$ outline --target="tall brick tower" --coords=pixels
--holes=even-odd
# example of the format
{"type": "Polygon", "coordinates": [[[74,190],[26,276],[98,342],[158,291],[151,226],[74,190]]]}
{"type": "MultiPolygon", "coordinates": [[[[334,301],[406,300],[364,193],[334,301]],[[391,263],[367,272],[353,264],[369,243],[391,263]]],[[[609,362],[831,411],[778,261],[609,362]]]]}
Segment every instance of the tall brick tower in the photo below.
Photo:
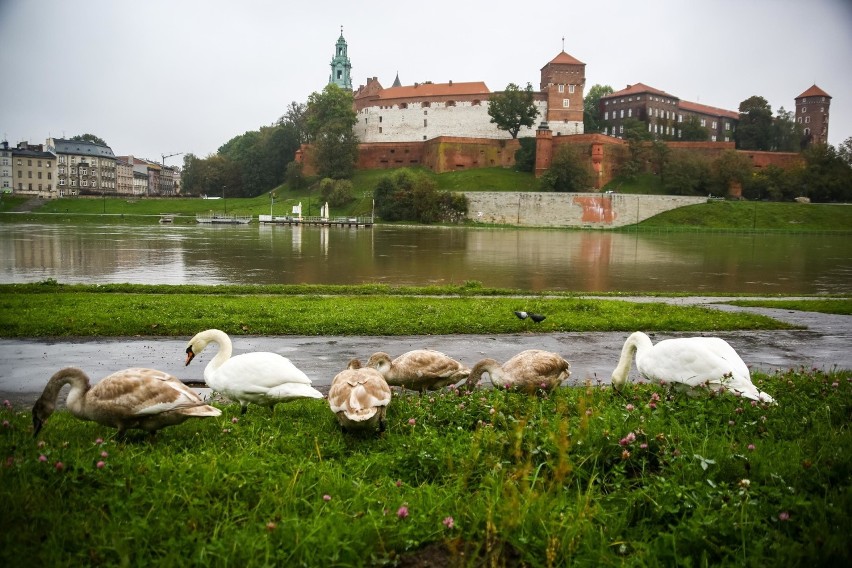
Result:
{"type": "Polygon", "coordinates": [[[804,136],[801,146],[805,147],[811,144],[827,144],[828,138],[829,116],[831,97],[815,84],[795,98],[795,111],[796,121],[803,126],[804,136]]]}
{"type": "Polygon", "coordinates": [[[545,120],[555,135],[583,134],[583,104],[585,81],[585,64],[563,51],[541,69],[541,79],[540,90],[547,95],[548,110],[546,117],[540,117],[545,120]]]}

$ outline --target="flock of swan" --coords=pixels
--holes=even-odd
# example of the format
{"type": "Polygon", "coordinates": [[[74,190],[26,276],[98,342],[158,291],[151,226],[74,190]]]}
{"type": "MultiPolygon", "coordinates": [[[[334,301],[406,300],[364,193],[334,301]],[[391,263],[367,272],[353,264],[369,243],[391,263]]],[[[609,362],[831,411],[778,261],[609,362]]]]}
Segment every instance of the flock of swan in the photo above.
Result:
{"type": "MultiPolygon", "coordinates": [[[[486,373],[494,386],[532,392],[557,388],[570,374],[570,363],[557,353],[534,349],[523,351],[502,364],[491,358],[483,359],[470,368],[439,351],[416,349],[394,358],[383,352],[374,353],[363,367],[359,359],[352,359],[346,368],[334,377],[326,400],[344,430],[384,430],[387,405],[391,402],[391,385],[424,392],[464,382],[464,387],[472,389],[486,373]]],[[[190,418],[221,416],[221,410],[209,404],[179,379],[165,372],[146,368],[130,368],[113,373],[92,386],[88,377],[81,369],[70,367],[57,371],[50,379],[32,411],[35,436],[54,411],[62,386],[71,385],[65,406],[76,417],[117,429],[120,438],[130,429],[141,429],[153,433],[162,428],[181,423],[190,418]]],[[[612,374],[612,387],[620,390],[626,382],[634,355],[638,372],[648,380],[687,389],[708,388],[771,404],[775,399],[753,385],[746,365],[727,341],[714,337],[696,337],[669,339],[653,344],[646,333],[634,332],[624,343],[618,363],[612,374]]],[[[211,389],[240,404],[242,414],[251,403],[272,408],[278,403],[304,398],[325,398],[312,384],[311,379],[288,359],[276,353],[252,352],[233,356],[232,342],[225,332],[213,328],[196,334],[186,345],[186,366],[212,342],[219,349],[204,370],[204,380],[211,389]]]]}

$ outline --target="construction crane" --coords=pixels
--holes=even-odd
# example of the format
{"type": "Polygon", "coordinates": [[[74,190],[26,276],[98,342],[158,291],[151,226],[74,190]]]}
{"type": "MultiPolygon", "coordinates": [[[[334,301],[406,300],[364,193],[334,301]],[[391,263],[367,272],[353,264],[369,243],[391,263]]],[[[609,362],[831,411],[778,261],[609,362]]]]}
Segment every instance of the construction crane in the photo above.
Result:
{"type": "Polygon", "coordinates": [[[179,153],[166,154],[162,154],[162,164],[164,167],[165,163],[165,159],[171,157],[180,155],[184,154],[183,152],[179,152],[179,153]]]}

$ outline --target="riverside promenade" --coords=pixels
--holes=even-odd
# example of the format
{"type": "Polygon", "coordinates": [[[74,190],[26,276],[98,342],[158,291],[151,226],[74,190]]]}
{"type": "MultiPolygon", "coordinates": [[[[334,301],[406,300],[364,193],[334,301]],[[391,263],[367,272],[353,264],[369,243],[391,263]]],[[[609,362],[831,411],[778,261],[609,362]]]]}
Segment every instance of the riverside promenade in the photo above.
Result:
{"type": "MultiPolygon", "coordinates": [[[[527,333],[486,335],[402,336],[233,336],[235,354],[253,351],[272,351],[287,357],[313,380],[315,387],[326,394],[335,374],[344,369],[351,358],[365,360],[375,351],[385,351],[394,357],[412,349],[427,348],[439,350],[471,366],[482,358],[490,357],[503,362],[522,350],[536,348],[559,352],[572,363],[571,376],[565,385],[582,385],[588,380],[595,384],[608,384],[628,332],[605,332],[537,333],[532,322],[527,333]]],[[[101,339],[0,339],[0,397],[18,405],[32,405],[55,370],[68,366],[79,366],[95,381],[117,370],[130,367],[152,367],[171,373],[187,382],[203,382],[203,368],[217,353],[214,345],[207,349],[188,367],[184,366],[187,338],[126,338],[101,339]]],[[[727,339],[752,369],[768,372],[793,368],[852,369],[852,316],[762,308],[743,308],[719,303],[733,298],[691,297],[672,298],[637,297],[617,299],[647,302],[663,302],[684,305],[705,305],[709,308],[727,311],[748,311],[807,328],[799,330],[667,333],[659,332],[651,335],[654,342],[668,338],[696,335],[714,335],[727,339]]],[[[631,380],[638,380],[635,368],[630,373],[631,380]]]]}

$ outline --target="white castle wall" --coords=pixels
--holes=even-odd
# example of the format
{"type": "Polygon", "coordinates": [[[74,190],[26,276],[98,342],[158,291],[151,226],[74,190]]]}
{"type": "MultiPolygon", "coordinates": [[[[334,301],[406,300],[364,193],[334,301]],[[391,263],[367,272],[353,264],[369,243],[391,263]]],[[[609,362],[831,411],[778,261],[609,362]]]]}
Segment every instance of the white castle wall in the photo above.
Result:
{"type": "Polygon", "coordinates": [[[468,219],[476,222],[524,226],[614,228],[637,223],[663,212],[680,207],[707,202],[707,198],[703,197],[616,194],[539,192],[535,193],[497,192],[464,192],[469,204],[468,219]]]}
{"type": "MultiPolygon", "coordinates": [[[[354,129],[356,135],[362,143],[383,142],[408,142],[421,141],[443,136],[498,139],[511,139],[511,135],[490,122],[487,99],[475,104],[470,101],[456,101],[455,106],[448,106],[443,102],[431,102],[429,107],[424,107],[418,102],[408,103],[407,108],[374,106],[365,108],[357,113],[358,121],[354,129]]],[[[517,137],[534,137],[537,126],[548,111],[546,101],[534,101],[539,112],[535,126],[522,128],[517,137]]],[[[582,123],[579,130],[582,134],[582,123]]]]}

